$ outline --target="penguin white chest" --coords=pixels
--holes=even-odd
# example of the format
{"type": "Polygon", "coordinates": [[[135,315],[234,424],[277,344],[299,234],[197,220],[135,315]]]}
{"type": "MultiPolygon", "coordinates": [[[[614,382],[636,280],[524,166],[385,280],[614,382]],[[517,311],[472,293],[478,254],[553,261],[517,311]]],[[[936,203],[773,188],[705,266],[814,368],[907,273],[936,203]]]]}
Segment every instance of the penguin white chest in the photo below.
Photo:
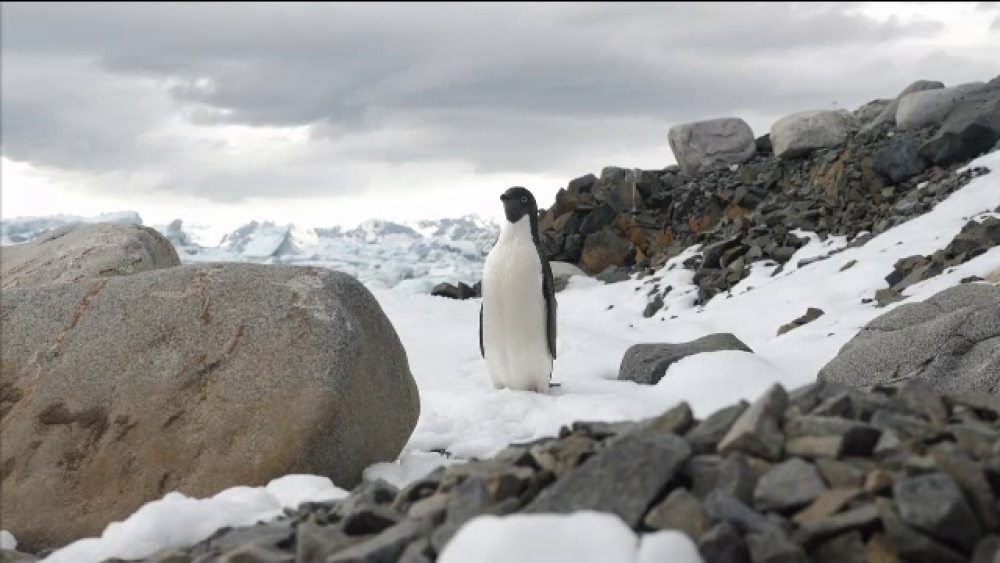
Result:
{"type": "Polygon", "coordinates": [[[496,388],[507,388],[547,392],[553,363],[548,347],[546,305],[543,293],[543,279],[541,259],[531,237],[529,218],[524,216],[518,223],[506,225],[485,263],[482,288],[483,300],[483,343],[485,360],[492,382],[496,388]]]}

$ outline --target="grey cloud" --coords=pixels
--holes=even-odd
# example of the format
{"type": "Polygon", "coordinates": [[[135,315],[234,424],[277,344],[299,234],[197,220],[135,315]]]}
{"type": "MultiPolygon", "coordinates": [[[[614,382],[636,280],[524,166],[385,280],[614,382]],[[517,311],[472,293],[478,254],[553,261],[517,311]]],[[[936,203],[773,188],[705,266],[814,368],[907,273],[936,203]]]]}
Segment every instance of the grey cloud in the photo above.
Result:
{"type": "Polygon", "coordinates": [[[12,159],[69,169],[101,171],[156,170],[166,174],[159,188],[228,201],[280,192],[293,196],[355,191],[367,187],[366,172],[384,164],[464,160],[483,173],[545,172],[559,175],[581,173],[603,166],[602,154],[647,150],[654,143],[666,149],[666,128],[672,123],[748,113],[775,119],[784,113],[837,103],[850,108],[876,97],[890,97],[914,79],[983,80],[997,72],[994,61],[934,52],[915,63],[897,59],[907,39],[930,37],[941,29],[937,22],[877,21],[863,16],[857,3],[713,3],[325,4],[304,2],[275,4],[5,4],[1,38],[3,50],[3,154],[12,159]],[[244,170],[210,165],[220,146],[207,140],[190,140],[157,133],[179,116],[196,125],[311,126],[310,160],[294,168],[244,170]]]}

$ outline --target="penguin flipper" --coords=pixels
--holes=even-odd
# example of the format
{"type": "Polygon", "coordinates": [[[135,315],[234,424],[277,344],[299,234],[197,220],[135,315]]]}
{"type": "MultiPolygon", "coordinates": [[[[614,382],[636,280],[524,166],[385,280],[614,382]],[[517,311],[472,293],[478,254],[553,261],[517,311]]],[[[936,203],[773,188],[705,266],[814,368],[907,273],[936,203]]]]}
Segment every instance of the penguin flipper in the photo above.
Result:
{"type": "Polygon", "coordinates": [[[483,341],[483,305],[481,304],[479,319],[479,344],[481,355],[485,360],[485,355],[483,341]]]}
{"type": "Polygon", "coordinates": [[[543,279],[542,289],[546,308],[546,324],[548,345],[550,353],[554,360],[557,356],[557,349],[556,345],[557,335],[557,302],[555,296],[553,276],[550,264],[539,248],[539,255],[541,260],[543,279]]]}

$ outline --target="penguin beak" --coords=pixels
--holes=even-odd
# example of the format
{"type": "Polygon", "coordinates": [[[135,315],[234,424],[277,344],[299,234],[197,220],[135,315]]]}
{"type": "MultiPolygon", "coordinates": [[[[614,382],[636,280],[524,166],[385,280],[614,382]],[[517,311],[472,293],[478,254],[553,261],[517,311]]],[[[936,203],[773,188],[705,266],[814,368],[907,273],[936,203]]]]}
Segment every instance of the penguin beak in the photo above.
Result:
{"type": "Polygon", "coordinates": [[[505,202],[508,200],[508,196],[505,194],[501,194],[500,196],[500,200],[503,202],[505,202]]]}

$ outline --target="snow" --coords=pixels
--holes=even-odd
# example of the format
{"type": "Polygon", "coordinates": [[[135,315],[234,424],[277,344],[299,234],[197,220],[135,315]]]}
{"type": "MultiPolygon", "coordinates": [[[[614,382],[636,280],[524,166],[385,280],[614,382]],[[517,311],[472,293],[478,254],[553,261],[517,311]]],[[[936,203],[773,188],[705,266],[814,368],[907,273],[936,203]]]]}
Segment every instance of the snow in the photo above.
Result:
{"type": "Polygon", "coordinates": [[[501,517],[489,515],[476,517],[463,526],[439,556],[438,563],[462,563],[474,561],[480,563],[649,563],[659,562],[682,563],[704,563],[695,546],[686,535],[676,531],[664,531],[643,535],[640,539],[618,516],[590,511],[580,511],[565,515],[549,514],[512,515],[501,517]]]}
{"type": "MultiPolygon", "coordinates": [[[[558,354],[552,379],[563,384],[546,395],[492,388],[478,346],[479,301],[432,297],[427,292],[440,280],[479,281],[483,254],[472,255],[462,242],[429,236],[469,236],[476,222],[409,227],[416,235],[386,223],[373,222],[353,231],[314,228],[315,238],[273,226],[291,237],[302,253],[268,258],[268,262],[326,266],[354,274],[372,290],[405,346],[411,371],[420,390],[421,416],[410,439],[396,462],[375,464],[365,472],[365,479],[381,478],[401,487],[442,465],[491,456],[509,444],[557,435],[560,427],[576,421],[625,421],[655,416],[685,400],[699,418],[741,399],[753,401],[775,382],[791,389],[808,383],[867,322],[903,304],[923,300],[971,275],[983,277],[1000,268],[1000,247],[904,291],[905,300],[880,309],[870,302],[899,258],[931,254],[947,245],[969,220],[995,216],[1000,200],[1000,151],[970,163],[993,171],[973,180],[930,212],[877,236],[860,248],[847,248],[843,237],[821,241],[811,233],[796,233],[810,240],[778,275],[775,264],[755,263],[748,279],[703,306],[696,306],[693,273],[680,265],[698,249],[692,247],[652,277],[608,285],[576,275],[557,296],[559,304],[558,354]],[[633,343],[683,342],[719,332],[731,332],[755,351],[705,353],[677,361],[656,386],[616,381],[622,355],[633,343]],[[673,288],[664,298],[665,308],[648,320],[641,315],[654,285],[673,288]],[[810,306],[826,312],[813,322],[778,337],[777,329],[803,315],[810,306]],[[799,267],[800,260],[827,255],[835,249],[845,249],[823,260],[799,267]]],[[[174,494],[146,505],[126,521],[109,526],[101,538],[83,540],[55,553],[45,561],[96,562],[106,557],[142,558],[165,546],[194,543],[221,526],[251,523],[278,514],[283,506],[344,493],[327,482],[307,486],[304,476],[291,476],[263,488],[238,487],[201,501],[174,494]]],[[[447,561],[476,560],[547,560],[647,561],[654,559],[687,562],[685,543],[675,534],[636,537],[605,514],[578,514],[561,517],[483,517],[466,525],[443,556],[447,561]]],[[[182,252],[185,261],[248,260],[220,245],[182,252]]],[[[480,242],[490,237],[487,229],[476,236],[480,242]]]]}
{"type": "Polygon", "coordinates": [[[308,501],[319,502],[339,499],[347,496],[348,492],[334,486],[328,478],[308,475],[289,475],[272,481],[264,487],[236,487],[225,490],[208,499],[195,499],[176,492],[169,493],[161,499],[146,504],[124,521],[111,523],[100,538],[91,538],[80,540],[54,552],[43,560],[47,563],[75,563],[98,562],[110,558],[135,559],[147,557],[161,550],[189,546],[206,539],[219,529],[225,527],[247,526],[278,517],[285,508],[296,508],[300,503],[308,501]]]}
{"type": "Polygon", "coordinates": [[[17,545],[17,541],[11,533],[5,530],[0,530],[0,549],[7,549],[11,550],[16,549],[17,545]]]}

